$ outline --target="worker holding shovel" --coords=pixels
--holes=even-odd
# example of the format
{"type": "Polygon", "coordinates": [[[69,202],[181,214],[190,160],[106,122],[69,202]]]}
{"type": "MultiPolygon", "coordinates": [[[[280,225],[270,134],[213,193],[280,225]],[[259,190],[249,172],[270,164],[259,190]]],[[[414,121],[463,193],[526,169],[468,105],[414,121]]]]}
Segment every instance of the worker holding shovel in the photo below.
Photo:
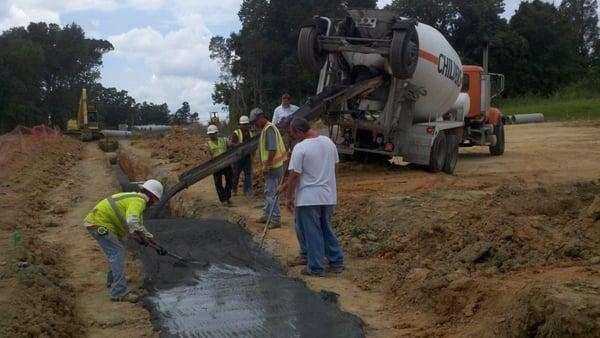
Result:
{"type": "Polygon", "coordinates": [[[146,207],[158,203],[163,193],[163,186],[158,180],[150,179],[142,184],[140,193],[126,192],[114,194],[100,201],[85,218],[84,225],[92,237],[97,241],[109,260],[109,270],[107,276],[107,287],[112,287],[111,300],[137,302],[139,297],[129,293],[125,273],[126,248],[124,242],[127,235],[141,245],[150,246],[156,250],[159,255],[166,255],[168,252],[153,240],[153,236],[143,225],[143,213],[146,207]]]}
{"type": "Polygon", "coordinates": [[[270,122],[260,108],[255,108],[251,111],[250,118],[250,123],[253,123],[257,128],[261,130],[259,145],[259,150],[265,184],[264,190],[265,192],[265,203],[262,211],[262,215],[257,221],[260,223],[266,223],[270,221],[269,228],[277,228],[281,226],[281,220],[280,209],[276,194],[278,186],[284,173],[284,164],[287,158],[286,149],[283,139],[277,127],[270,122]],[[269,220],[269,213],[271,216],[269,220]]]}

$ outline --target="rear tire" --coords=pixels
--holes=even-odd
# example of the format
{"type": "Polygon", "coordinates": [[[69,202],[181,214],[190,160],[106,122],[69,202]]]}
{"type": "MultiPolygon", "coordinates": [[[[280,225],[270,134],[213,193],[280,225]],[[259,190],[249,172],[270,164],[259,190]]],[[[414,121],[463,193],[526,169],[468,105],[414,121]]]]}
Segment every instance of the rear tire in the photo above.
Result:
{"type": "Polygon", "coordinates": [[[434,140],[433,144],[430,151],[430,163],[427,170],[431,172],[436,173],[442,170],[446,161],[447,148],[446,141],[446,136],[444,132],[440,131],[434,140]]]}
{"type": "Polygon", "coordinates": [[[443,167],[443,171],[448,174],[453,174],[454,170],[455,170],[458,159],[459,145],[459,137],[455,135],[448,135],[446,139],[447,141],[447,150],[446,159],[445,163],[443,167]]]}
{"type": "Polygon", "coordinates": [[[496,145],[494,146],[490,146],[489,149],[491,155],[494,156],[498,156],[503,155],[505,148],[505,141],[504,124],[502,118],[500,118],[497,124],[494,128],[494,134],[496,137],[496,145]]]}
{"type": "Polygon", "coordinates": [[[319,73],[326,61],[326,54],[322,54],[318,49],[317,36],[319,36],[315,27],[310,26],[301,28],[298,40],[298,56],[300,64],[307,70],[315,73],[319,73]]]}
{"type": "Polygon", "coordinates": [[[405,30],[398,30],[393,32],[393,36],[390,48],[389,60],[392,72],[395,77],[401,79],[408,79],[412,77],[416,69],[418,61],[419,42],[418,35],[415,27],[413,26],[405,30]]]}

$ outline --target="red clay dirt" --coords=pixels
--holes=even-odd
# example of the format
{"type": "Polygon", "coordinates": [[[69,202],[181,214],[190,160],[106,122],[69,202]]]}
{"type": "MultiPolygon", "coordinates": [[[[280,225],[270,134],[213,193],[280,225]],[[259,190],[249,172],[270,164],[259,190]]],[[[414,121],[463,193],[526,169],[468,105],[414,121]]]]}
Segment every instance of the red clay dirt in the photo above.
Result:
{"type": "MultiPolygon", "coordinates": [[[[37,148],[29,158],[24,158],[15,167],[20,169],[6,174],[1,178],[0,191],[0,253],[0,337],[77,337],[81,336],[98,337],[126,337],[157,336],[150,323],[148,313],[139,305],[111,302],[109,292],[104,283],[107,269],[107,261],[97,244],[86,232],[82,224],[84,216],[98,201],[114,191],[119,190],[104,154],[94,143],[84,144],[68,137],[60,137],[56,142],[37,148]],[[14,236],[17,229],[21,231],[21,240],[16,241],[14,236]]],[[[131,260],[128,273],[132,280],[130,285],[134,290],[141,285],[142,281],[131,260]]]]}

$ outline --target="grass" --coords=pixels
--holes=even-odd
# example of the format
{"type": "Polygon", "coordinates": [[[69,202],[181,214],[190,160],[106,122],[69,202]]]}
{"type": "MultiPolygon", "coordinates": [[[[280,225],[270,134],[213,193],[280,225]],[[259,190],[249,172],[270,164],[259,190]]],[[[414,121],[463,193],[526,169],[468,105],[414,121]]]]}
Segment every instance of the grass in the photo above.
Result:
{"type": "Polygon", "coordinates": [[[558,95],[550,97],[529,96],[510,99],[494,99],[494,106],[500,109],[504,115],[508,115],[532,113],[543,113],[546,121],[562,121],[592,119],[600,119],[600,95],[596,95],[592,97],[565,97],[558,95]]]}

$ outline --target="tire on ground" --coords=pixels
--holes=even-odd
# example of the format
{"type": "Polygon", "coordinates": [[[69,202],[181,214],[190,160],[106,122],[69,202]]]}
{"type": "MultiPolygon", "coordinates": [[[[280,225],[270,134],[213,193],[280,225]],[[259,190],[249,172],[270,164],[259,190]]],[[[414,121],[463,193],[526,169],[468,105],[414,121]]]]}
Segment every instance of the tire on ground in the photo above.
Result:
{"type": "Polygon", "coordinates": [[[448,135],[446,138],[446,143],[447,143],[446,147],[447,151],[446,155],[446,159],[442,170],[448,174],[453,174],[458,160],[459,142],[459,137],[455,135],[448,135]]]}
{"type": "Polygon", "coordinates": [[[428,171],[436,173],[442,170],[444,166],[446,159],[447,150],[446,141],[446,136],[444,132],[440,131],[434,140],[430,152],[430,162],[427,168],[428,171]]]}
{"type": "Polygon", "coordinates": [[[317,36],[318,34],[316,28],[311,26],[307,27],[302,27],[299,34],[298,43],[298,56],[300,64],[307,70],[316,73],[320,72],[321,69],[325,63],[326,59],[326,54],[320,53],[318,49],[317,36]]]}
{"type": "Polygon", "coordinates": [[[494,134],[496,137],[496,145],[494,146],[490,146],[489,149],[491,155],[494,156],[498,156],[503,155],[505,147],[505,141],[504,124],[502,118],[499,118],[497,125],[494,128],[494,134]]]}
{"type": "Polygon", "coordinates": [[[416,69],[418,61],[419,41],[418,34],[415,27],[411,25],[410,29],[394,31],[392,40],[390,47],[389,61],[393,76],[400,79],[407,79],[412,77],[416,69]]]}

